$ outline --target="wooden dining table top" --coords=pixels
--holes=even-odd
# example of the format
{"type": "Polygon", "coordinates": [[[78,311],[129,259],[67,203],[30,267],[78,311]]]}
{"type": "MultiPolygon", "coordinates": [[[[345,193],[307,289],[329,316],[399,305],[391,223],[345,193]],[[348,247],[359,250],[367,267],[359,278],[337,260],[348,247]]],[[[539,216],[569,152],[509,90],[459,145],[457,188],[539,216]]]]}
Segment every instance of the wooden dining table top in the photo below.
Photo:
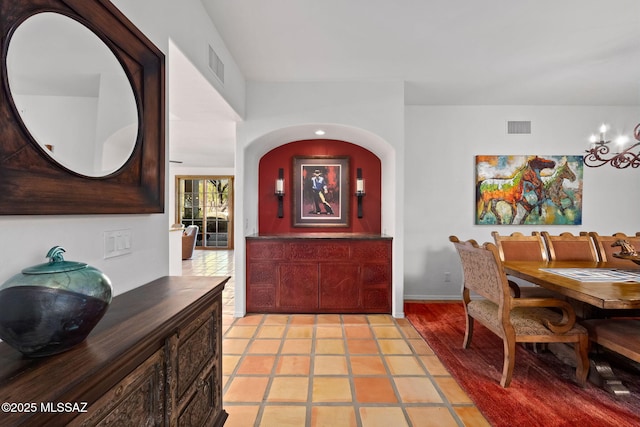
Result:
{"type": "Polygon", "coordinates": [[[551,272],[544,269],[611,269],[640,271],[640,266],[630,261],[628,266],[622,266],[618,263],[613,264],[592,262],[560,261],[545,262],[517,261],[508,261],[503,263],[506,274],[525,280],[569,297],[592,305],[596,307],[607,309],[623,309],[640,308],[640,281],[594,281],[575,279],[551,272]]]}

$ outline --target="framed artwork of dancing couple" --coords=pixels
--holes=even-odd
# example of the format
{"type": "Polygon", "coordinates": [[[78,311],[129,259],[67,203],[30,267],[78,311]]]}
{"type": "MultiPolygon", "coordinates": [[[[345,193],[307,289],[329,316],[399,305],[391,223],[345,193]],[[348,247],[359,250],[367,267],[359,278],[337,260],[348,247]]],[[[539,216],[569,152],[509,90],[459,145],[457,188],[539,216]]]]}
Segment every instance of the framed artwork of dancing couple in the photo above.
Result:
{"type": "Polygon", "coordinates": [[[349,227],[349,217],[348,213],[349,203],[348,197],[349,191],[348,173],[349,163],[349,157],[293,157],[293,200],[294,206],[293,225],[297,227],[349,227]]]}
{"type": "Polygon", "coordinates": [[[548,156],[526,155],[487,155],[476,157],[476,209],[475,224],[510,225],[548,225],[552,224],[565,225],[582,225],[583,166],[583,157],[578,155],[552,155],[548,156]]]}

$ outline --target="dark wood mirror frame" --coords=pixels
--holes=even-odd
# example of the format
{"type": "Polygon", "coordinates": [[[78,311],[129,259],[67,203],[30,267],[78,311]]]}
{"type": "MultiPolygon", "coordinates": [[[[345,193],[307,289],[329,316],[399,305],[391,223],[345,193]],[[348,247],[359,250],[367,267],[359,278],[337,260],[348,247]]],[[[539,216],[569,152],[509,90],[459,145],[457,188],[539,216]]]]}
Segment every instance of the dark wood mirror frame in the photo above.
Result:
{"type": "Polygon", "coordinates": [[[0,215],[73,214],[135,214],[164,212],[165,150],[165,63],[164,54],[112,4],[107,0],[0,0],[1,62],[2,85],[0,103],[0,215]],[[139,129],[135,148],[130,158],[123,167],[108,176],[97,178],[86,177],[64,168],[48,156],[27,130],[12,99],[8,81],[6,60],[9,43],[13,33],[24,20],[39,12],[57,12],[72,18],[86,26],[108,45],[120,62],[132,84],[138,107],[139,129]]]}

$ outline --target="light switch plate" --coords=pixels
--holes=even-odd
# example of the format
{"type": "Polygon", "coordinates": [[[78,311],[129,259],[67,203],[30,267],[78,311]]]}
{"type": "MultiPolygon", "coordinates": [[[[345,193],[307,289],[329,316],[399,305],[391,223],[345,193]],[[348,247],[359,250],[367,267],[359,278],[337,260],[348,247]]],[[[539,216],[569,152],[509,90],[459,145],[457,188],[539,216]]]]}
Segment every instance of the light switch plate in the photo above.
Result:
{"type": "Polygon", "coordinates": [[[125,255],[132,252],[132,229],[121,229],[123,230],[104,231],[104,259],[125,255]]]}

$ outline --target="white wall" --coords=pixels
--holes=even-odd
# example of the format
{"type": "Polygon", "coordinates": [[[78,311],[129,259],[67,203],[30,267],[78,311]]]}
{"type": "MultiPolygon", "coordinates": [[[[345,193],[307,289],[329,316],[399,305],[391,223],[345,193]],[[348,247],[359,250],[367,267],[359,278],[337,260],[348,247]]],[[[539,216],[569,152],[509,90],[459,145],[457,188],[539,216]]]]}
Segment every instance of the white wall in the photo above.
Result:
{"type": "Polygon", "coordinates": [[[258,164],[260,157],[273,148],[292,141],[319,138],[312,132],[321,126],[327,133],[322,138],[343,140],[363,146],[379,156],[382,163],[383,187],[382,227],[384,233],[393,237],[393,315],[403,317],[403,275],[403,230],[402,218],[403,200],[404,112],[403,86],[401,82],[344,82],[322,83],[266,83],[250,82],[247,86],[246,120],[238,125],[238,134],[236,156],[236,187],[235,266],[236,300],[235,316],[243,316],[246,310],[245,297],[245,236],[259,232],[257,218],[258,164]]]}
{"type": "Polygon", "coordinates": [[[543,106],[408,106],[406,110],[405,181],[405,298],[410,299],[460,299],[461,272],[456,254],[447,236],[455,235],[464,240],[472,238],[480,242],[493,240],[490,234],[494,229],[505,235],[517,231],[527,234],[535,230],[547,229],[553,233],[563,232],[596,231],[603,235],[617,232],[634,233],[640,230],[639,210],[640,179],[637,169],[618,170],[608,166],[584,169],[583,226],[474,226],[475,202],[475,155],[524,154],[557,155],[573,154],[582,155],[587,147],[589,135],[603,123],[630,134],[638,120],[640,109],[636,107],[543,106]],[[506,135],[507,120],[532,120],[532,135],[506,135]],[[445,282],[445,272],[451,272],[451,282],[445,282]]]}

